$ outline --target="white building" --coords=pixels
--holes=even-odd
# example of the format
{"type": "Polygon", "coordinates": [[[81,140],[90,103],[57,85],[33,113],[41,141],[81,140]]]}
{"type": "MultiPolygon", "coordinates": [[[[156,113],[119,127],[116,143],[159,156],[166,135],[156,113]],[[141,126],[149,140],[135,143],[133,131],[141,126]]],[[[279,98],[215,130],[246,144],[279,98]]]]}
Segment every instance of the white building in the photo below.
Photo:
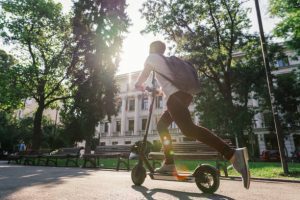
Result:
{"type": "MultiPolygon", "coordinates": [[[[105,121],[107,122],[101,124],[97,129],[96,136],[100,138],[100,145],[132,144],[137,141],[142,140],[145,132],[147,120],[149,112],[149,108],[151,101],[151,96],[145,92],[137,91],[134,87],[135,82],[140,72],[135,72],[133,73],[125,74],[117,76],[116,80],[119,87],[120,108],[117,116],[112,116],[111,122],[105,121]]],[[[161,96],[157,96],[155,100],[154,108],[150,124],[148,141],[154,142],[159,140],[159,136],[156,129],[156,124],[163,111],[166,110],[166,104],[165,99],[161,96]]],[[[170,126],[170,132],[172,136],[173,141],[179,142],[181,141],[188,140],[180,132],[175,123],[170,126]]],[[[151,75],[145,84],[151,87],[151,75]]],[[[190,106],[190,110],[193,110],[193,106],[190,106]]],[[[195,123],[197,123],[197,117],[195,117],[195,123]]]]}

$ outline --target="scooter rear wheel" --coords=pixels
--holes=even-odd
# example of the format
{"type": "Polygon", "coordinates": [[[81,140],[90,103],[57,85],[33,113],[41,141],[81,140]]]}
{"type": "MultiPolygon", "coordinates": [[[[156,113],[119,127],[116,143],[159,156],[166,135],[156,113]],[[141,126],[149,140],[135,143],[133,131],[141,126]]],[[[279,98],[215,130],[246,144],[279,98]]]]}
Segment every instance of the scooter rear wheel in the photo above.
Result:
{"type": "Polygon", "coordinates": [[[208,165],[200,165],[196,170],[194,174],[195,180],[197,186],[202,192],[211,194],[215,192],[219,187],[220,182],[219,178],[219,174],[217,170],[213,167],[208,165]]]}
{"type": "Polygon", "coordinates": [[[138,186],[142,185],[146,177],[146,170],[143,166],[143,165],[138,164],[132,169],[131,174],[131,178],[133,183],[138,186]]]}

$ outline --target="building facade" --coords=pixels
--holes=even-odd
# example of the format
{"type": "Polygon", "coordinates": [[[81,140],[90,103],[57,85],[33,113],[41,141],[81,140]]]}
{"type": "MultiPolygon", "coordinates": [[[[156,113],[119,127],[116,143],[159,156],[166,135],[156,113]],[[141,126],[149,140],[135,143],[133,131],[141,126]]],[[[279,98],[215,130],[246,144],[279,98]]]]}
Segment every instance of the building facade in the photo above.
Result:
{"type": "MultiPolygon", "coordinates": [[[[119,92],[118,96],[119,102],[119,110],[117,115],[112,117],[110,122],[106,121],[96,128],[96,132],[95,136],[99,138],[100,142],[100,145],[117,145],[132,144],[137,141],[142,140],[145,133],[147,121],[149,113],[149,109],[152,99],[151,95],[146,92],[142,92],[135,89],[134,86],[140,72],[136,72],[132,73],[117,76],[117,83],[119,87],[119,92]]],[[[148,140],[153,143],[154,142],[159,141],[159,136],[156,129],[156,125],[161,115],[166,109],[166,103],[163,96],[156,96],[154,102],[154,108],[150,123],[148,140]]],[[[189,140],[183,136],[175,123],[172,123],[169,129],[174,142],[177,142],[189,140]]],[[[151,86],[151,76],[146,82],[146,85],[151,86]]],[[[197,116],[192,116],[196,124],[199,121],[197,116]]],[[[189,109],[193,112],[193,105],[191,105],[189,109]]]]}

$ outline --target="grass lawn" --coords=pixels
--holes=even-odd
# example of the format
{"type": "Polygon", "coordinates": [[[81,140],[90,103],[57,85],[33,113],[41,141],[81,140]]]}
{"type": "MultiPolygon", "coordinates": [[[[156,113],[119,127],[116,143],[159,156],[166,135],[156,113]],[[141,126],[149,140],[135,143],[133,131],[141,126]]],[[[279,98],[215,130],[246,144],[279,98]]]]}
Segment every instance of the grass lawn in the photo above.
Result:
{"type": "MultiPolygon", "coordinates": [[[[286,176],[283,175],[282,172],[281,164],[276,162],[249,162],[251,174],[251,177],[266,178],[287,179],[300,180],[300,163],[288,163],[289,170],[290,174],[286,176]]],[[[202,161],[200,162],[188,160],[177,160],[176,162],[176,166],[178,170],[183,171],[193,171],[196,167],[198,164],[205,163],[210,164],[215,167],[215,162],[213,161],[202,161]]],[[[115,169],[117,164],[117,159],[101,159],[100,162],[100,168],[108,168],[115,169]]],[[[239,176],[235,171],[234,169],[230,169],[228,170],[229,176],[239,176]]],[[[130,170],[134,167],[137,162],[136,160],[130,160],[130,170]]],[[[58,164],[58,166],[62,166],[66,165],[64,160],[60,160],[58,164]]],[[[84,161],[80,160],[79,164],[82,165],[84,161]]],[[[124,168],[126,167],[121,165],[120,169],[126,169],[124,168]]],[[[221,174],[224,175],[222,171],[221,170],[221,174]]]]}
{"type": "MultiPolygon", "coordinates": [[[[249,162],[251,177],[264,178],[288,179],[299,180],[300,180],[300,163],[288,163],[289,170],[290,174],[286,176],[285,177],[282,173],[283,171],[281,167],[281,163],[273,162],[249,162]]],[[[194,161],[185,161],[181,160],[176,162],[178,170],[179,169],[185,169],[192,170],[196,167],[198,163],[194,161]]],[[[232,168],[228,170],[229,177],[230,176],[239,176],[239,174],[232,168]]],[[[208,161],[206,162],[204,161],[200,163],[206,163],[211,164],[215,167],[215,162],[208,161]]],[[[223,173],[221,170],[221,174],[223,173]]]]}

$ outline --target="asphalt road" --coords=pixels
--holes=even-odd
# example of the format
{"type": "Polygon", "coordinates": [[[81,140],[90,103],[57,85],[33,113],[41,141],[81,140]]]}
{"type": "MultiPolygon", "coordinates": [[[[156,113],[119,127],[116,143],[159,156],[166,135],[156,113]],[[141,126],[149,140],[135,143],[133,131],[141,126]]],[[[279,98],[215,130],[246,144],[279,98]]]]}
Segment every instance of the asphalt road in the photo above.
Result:
{"type": "Polygon", "coordinates": [[[0,160],[0,199],[11,200],[86,200],[92,199],[119,200],[162,199],[160,200],[177,199],[185,200],[194,199],[233,200],[231,199],[272,200],[300,200],[300,183],[269,182],[265,181],[252,181],[249,191],[243,188],[241,181],[225,180],[221,180],[220,189],[213,195],[203,194],[194,183],[188,183],[151,180],[148,176],[142,186],[136,188],[131,181],[130,172],[125,171],[99,170],[76,168],[46,167],[36,166],[30,166],[8,165],[4,162],[0,160]]]}

